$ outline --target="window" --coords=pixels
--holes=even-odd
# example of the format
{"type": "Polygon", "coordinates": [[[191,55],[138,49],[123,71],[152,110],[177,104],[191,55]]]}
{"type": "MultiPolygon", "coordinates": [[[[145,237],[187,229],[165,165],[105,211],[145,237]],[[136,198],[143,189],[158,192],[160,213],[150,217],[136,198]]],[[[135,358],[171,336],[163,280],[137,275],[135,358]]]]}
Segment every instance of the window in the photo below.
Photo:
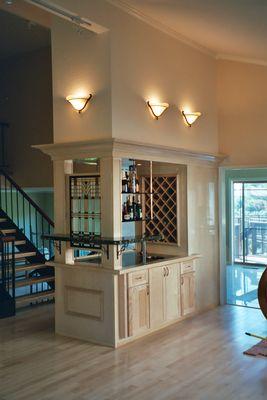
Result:
{"type": "Polygon", "coordinates": [[[232,211],[233,215],[233,233],[232,237],[233,259],[235,263],[250,264],[267,264],[267,182],[233,182],[233,207],[232,211]]]}

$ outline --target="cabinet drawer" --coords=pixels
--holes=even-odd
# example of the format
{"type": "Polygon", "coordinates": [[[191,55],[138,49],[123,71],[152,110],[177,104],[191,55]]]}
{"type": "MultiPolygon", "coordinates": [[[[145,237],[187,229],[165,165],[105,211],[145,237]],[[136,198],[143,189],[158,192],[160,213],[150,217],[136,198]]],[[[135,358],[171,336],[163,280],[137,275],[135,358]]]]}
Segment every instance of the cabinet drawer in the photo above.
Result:
{"type": "Polygon", "coordinates": [[[128,286],[131,287],[132,287],[148,283],[148,271],[146,270],[141,271],[128,274],[128,286]]]}
{"type": "Polygon", "coordinates": [[[193,260],[186,262],[182,262],[181,265],[181,274],[192,272],[196,271],[195,270],[194,268],[194,264],[193,260]]]}

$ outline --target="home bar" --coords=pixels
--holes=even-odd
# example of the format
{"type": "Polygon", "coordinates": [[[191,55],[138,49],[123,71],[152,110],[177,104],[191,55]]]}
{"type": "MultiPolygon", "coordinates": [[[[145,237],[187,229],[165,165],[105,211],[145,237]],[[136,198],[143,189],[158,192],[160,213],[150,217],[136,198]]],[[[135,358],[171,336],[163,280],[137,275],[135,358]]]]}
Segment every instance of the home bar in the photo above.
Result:
{"type": "Polygon", "coordinates": [[[210,287],[209,281],[205,282],[205,272],[212,267],[212,261],[206,260],[202,262],[201,249],[205,248],[207,253],[213,255],[218,250],[211,245],[217,236],[215,207],[216,197],[217,163],[221,161],[220,156],[116,139],[42,145],[35,146],[51,157],[54,163],[55,213],[55,234],[44,237],[53,241],[57,250],[54,263],[56,279],[56,333],[104,345],[116,347],[163,328],[171,324],[192,316],[210,307],[209,295],[203,296],[203,291],[209,287],[209,293],[218,289],[210,287]]]}

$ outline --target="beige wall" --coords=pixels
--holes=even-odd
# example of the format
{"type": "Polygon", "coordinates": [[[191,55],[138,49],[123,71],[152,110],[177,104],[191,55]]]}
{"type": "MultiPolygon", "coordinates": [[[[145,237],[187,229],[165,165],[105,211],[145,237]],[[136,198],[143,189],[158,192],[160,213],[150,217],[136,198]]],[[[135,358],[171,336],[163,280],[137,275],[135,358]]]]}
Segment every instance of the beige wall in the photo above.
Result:
{"type": "Polygon", "coordinates": [[[79,36],[71,24],[55,18],[52,25],[54,108],[54,138],[56,142],[83,140],[110,136],[209,152],[216,152],[218,148],[216,99],[216,60],[180,43],[176,40],[144,23],[102,0],[95,2],[75,2],[67,0],[59,0],[58,3],[97,23],[106,27],[109,31],[101,35],[91,35],[86,32],[79,36]],[[65,103],[64,98],[70,94],[74,94],[80,90],[86,93],[91,92],[95,95],[89,108],[83,115],[78,115],[65,103]],[[171,106],[159,121],[152,118],[145,101],[156,97],[161,101],[169,102],[171,106]],[[187,106],[194,110],[202,111],[203,115],[192,128],[186,127],[178,110],[187,106]]]}
{"type": "Polygon", "coordinates": [[[267,115],[266,111],[267,99],[267,67],[244,63],[220,60],[218,63],[218,98],[219,120],[219,148],[220,152],[230,155],[224,163],[231,165],[241,165],[246,166],[267,165],[267,115]]]}
{"type": "Polygon", "coordinates": [[[210,57],[199,52],[187,46],[131,16],[117,10],[114,17],[115,26],[112,38],[112,105],[113,137],[135,140],[151,143],[217,153],[218,146],[217,127],[216,94],[216,61],[210,57]],[[169,103],[170,107],[158,121],[152,118],[144,101],[158,97],[160,101],[169,103]],[[180,110],[188,107],[193,111],[201,111],[204,115],[190,129],[185,125],[180,113],[180,110]]]}
{"type": "Polygon", "coordinates": [[[31,148],[31,145],[43,143],[52,142],[53,138],[52,111],[52,93],[51,62],[50,49],[46,48],[0,62],[0,86],[1,94],[0,119],[10,123],[10,127],[7,134],[7,159],[10,166],[11,174],[17,183],[24,187],[52,187],[52,163],[49,157],[31,148]]]}
{"type": "Polygon", "coordinates": [[[96,35],[85,30],[80,33],[74,25],[61,19],[54,17],[52,25],[53,93],[54,121],[54,142],[67,142],[78,141],[111,137],[111,110],[110,93],[111,89],[110,76],[110,53],[109,34],[96,35]],[[86,111],[80,114],[74,111],[70,104],[65,99],[69,95],[88,97],[91,93],[93,96],[86,111]]]}

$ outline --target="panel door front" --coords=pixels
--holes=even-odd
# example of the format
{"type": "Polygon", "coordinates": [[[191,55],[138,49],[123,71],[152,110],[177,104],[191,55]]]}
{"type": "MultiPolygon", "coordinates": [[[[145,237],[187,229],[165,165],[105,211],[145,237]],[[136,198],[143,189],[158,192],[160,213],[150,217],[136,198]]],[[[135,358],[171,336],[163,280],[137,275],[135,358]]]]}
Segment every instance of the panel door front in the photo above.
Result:
{"type": "Polygon", "coordinates": [[[152,329],[158,327],[164,323],[165,317],[165,298],[164,300],[165,292],[165,279],[164,275],[165,267],[159,267],[157,268],[151,268],[149,272],[150,294],[150,325],[152,329]]]}
{"type": "Polygon", "coordinates": [[[129,288],[129,336],[132,336],[140,334],[145,330],[149,329],[149,292],[148,285],[144,284],[146,285],[142,285],[129,288]]]}
{"type": "Polygon", "coordinates": [[[193,271],[192,273],[188,273],[184,274],[181,275],[181,297],[182,315],[184,316],[191,313],[195,311],[195,274],[193,271]]]}
{"type": "Polygon", "coordinates": [[[176,319],[181,315],[180,306],[180,292],[178,274],[178,265],[169,265],[171,266],[165,267],[167,272],[166,274],[165,281],[165,317],[166,321],[176,319]]]}

